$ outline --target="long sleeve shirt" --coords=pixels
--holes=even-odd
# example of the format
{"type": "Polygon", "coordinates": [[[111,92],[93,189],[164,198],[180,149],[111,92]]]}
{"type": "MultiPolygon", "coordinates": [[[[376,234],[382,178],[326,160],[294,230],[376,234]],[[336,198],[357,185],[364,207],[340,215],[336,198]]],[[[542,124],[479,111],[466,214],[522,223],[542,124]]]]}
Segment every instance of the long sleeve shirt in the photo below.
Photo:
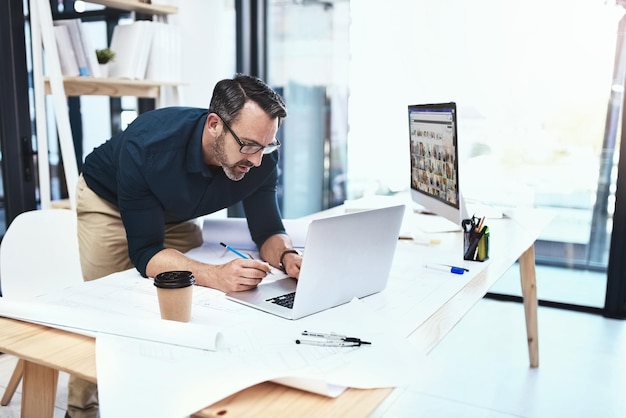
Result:
{"type": "Polygon", "coordinates": [[[185,221],[215,212],[242,201],[252,238],[259,248],[270,235],[285,233],[277,201],[278,161],[278,151],[263,156],[261,166],[252,168],[239,182],[228,179],[221,168],[207,166],[203,161],[202,146],[202,133],[208,114],[208,109],[185,107],[170,107],[155,110],[142,114],[123,131],[93,150],[86,158],[82,171],[87,185],[99,196],[118,207],[127,233],[129,257],[140,273],[145,276],[147,264],[153,256],[164,248],[165,224],[185,221]]]}

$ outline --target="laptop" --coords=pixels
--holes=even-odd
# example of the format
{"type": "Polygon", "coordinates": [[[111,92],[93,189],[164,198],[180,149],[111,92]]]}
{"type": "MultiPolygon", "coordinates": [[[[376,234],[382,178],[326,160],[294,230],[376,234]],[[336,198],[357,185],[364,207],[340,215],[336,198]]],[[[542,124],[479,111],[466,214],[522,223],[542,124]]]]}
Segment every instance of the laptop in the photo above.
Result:
{"type": "Polygon", "coordinates": [[[285,318],[294,320],[349,302],[355,297],[360,298],[382,291],[386,287],[398,239],[405,210],[404,204],[378,209],[369,210],[314,220],[309,224],[299,279],[287,278],[268,283],[262,283],[254,289],[240,292],[230,292],[226,294],[227,299],[285,318]]]}

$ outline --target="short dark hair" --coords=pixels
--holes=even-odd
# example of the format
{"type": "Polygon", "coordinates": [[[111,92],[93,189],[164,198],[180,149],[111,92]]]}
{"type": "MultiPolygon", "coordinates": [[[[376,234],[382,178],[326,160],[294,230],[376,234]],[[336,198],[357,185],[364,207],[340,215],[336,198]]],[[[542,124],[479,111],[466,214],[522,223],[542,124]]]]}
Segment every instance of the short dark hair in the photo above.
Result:
{"type": "Polygon", "coordinates": [[[210,104],[209,111],[216,113],[225,119],[227,123],[231,123],[237,119],[241,110],[248,99],[256,103],[272,118],[278,118],[278,122],[279,126],[287,115],[286,107],[282,97],[273,90],[263,81],[256,77],[244,74],[238,73],[231,79],[225,79],[220,81],[215,85],[212,98],[210,104]]]}

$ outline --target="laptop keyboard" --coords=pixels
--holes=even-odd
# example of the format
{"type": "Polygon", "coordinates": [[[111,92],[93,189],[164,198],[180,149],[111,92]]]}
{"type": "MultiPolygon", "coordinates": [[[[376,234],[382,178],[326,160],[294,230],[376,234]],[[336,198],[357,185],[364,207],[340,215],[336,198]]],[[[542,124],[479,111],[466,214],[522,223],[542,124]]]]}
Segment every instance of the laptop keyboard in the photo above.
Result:
{"type": "Polygon", "coordinates": [[[286,294],[268,299],[267,300],[267,301],[287,308],[292,309],[295,296],[295,292],[291,292],[291,293],[286,294]]]}

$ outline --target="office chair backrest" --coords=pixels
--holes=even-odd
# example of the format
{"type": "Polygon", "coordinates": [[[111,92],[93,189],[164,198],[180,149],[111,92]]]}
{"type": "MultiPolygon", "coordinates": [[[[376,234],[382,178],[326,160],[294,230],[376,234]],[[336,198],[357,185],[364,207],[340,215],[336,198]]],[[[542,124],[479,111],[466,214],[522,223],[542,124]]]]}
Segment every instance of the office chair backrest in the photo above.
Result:
{"type": "Polygon", "coordinates": [[[0,287],[3,297],[12,298],[31,298],[44,293],[82,282],[77,236],[76,215],[75,210],[57,209],[45,209],[25,212],[17,216],[9,226],[0,246],[0,287]]]}

